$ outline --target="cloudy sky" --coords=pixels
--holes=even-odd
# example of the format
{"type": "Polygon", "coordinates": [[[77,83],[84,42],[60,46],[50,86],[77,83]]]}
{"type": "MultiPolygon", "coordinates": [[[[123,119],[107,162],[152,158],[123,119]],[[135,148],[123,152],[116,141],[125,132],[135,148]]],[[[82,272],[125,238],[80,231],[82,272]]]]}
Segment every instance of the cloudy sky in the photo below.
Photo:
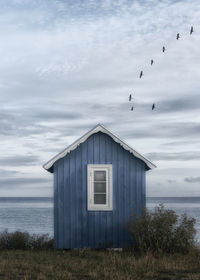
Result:
{"type": "Polygon", "coordinates": [[[0,102],[1,106],[0,115],[0,196],[52,196],[52,176],[41,167],[44,163],[98,123],[103,125],[157,165],[157,169],[147,173],[147,195],[152,196],[200,196],[200,80],[200,0],[194,0],[159,0],[131,0],[67,0],[0,0],[0,102]],[[131,92],[134,97],[134,111],[130,111],[128,96],[131,92]],[[137,78],[142,68],[145,74],[142,79],[137,78]],[[195,32],[190,36],[189,31],[192,24],[195,32]],[[175,36],[179,31],[181,39],[177,41],[175,36]],[[150,66],[150,58],[155,59],[155,64],[150,66]],[[152,102],[156,104],[156,109],[151,111],[152,102]],[[166,48],[166,53],[162,53],[163,44],[166,48]]]}

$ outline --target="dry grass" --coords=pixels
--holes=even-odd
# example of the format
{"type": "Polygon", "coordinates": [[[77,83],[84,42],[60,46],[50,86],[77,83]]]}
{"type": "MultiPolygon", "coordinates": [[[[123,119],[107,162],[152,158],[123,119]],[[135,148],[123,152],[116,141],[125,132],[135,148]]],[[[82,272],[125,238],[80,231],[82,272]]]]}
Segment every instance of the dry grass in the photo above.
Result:
{"type": "Polygon", "coordinates": [[[117,252],[84,250],[62,251],[23,251],[12,250],[8,251],[0,251],[0,279],[3,280],[11,279],[16,280],[35,280],[33,279],[42,280],[51,279],[56,280],[79,279],[77,280],[88,279],[92,279],[137,280],[141,279],[143,280],[158,279],[167,280],[171,279],[184,280],[195,280],[200,279],[200,255],[194,252],[187,255],[168,255],[157,257],[155,257],[150,254],[140,257],[135,257],[131,252],[117,252]]]}

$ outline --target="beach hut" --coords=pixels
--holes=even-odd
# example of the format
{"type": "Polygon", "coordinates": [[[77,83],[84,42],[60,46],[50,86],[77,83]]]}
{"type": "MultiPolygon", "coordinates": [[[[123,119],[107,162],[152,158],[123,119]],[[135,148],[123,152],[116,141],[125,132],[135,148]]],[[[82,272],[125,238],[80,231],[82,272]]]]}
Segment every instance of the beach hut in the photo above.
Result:
{"type": "Polygon", "coordinates": [[[142,212],[145,206],[145,188],[146,190],[145,175],[146,171],[156,166],[121,140],[100,124],[99,124],[88,132],[45,164],[43,167],[54,175],[54,232],[55,248],[65,249],[72,248],[103,248],[107,247],[120,248],[124,246],[130,245],[132,241],[130,235],[125,228],[126,223],[128,222],[132,214],[139,216],[142,212]]]}

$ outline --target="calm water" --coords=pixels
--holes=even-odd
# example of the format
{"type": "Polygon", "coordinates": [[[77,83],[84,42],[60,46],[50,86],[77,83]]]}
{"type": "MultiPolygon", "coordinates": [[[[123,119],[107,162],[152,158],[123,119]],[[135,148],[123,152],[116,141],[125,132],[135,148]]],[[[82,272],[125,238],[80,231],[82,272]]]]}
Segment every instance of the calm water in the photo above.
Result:
{"type": "Polygon", "coordinates": [[[52,198],[0,198],[0,232],[6,229],[9,231],[13,231],[18,230],[23,231],[27,231],[30,233],[34,233],[38,234],[49,233],[52,237],[53,233],[53,202],[52,198]]]}
{"type": "MultiPolygon", "coordinates": [[[[13,231],[17,230],[26,231],[39,234],[48,233],[53,237],[53,202],[52,198],[0,198],[0,232],[6,229],[9,231],[13,231]]],[[[200,197],[169,198],[165,198],[147,198],[147,208],[151,210],[156,206],[157,206],[161,203],[167,208],[174,210],[178,214],[187,213],[189,217],[194,217],[196,220],[197,238],[200,242],[200,197]]]]}

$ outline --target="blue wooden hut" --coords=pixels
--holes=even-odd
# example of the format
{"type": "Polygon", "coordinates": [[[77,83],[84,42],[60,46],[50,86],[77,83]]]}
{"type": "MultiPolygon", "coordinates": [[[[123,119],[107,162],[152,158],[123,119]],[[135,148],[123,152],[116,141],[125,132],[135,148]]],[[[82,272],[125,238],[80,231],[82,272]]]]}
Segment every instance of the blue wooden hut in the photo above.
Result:
{"type": "Polygon", "coordinates": [[[125,230],[125,225],[133,213],[139,217],[145,206],[145,172],[155,167],[155,165],[114,135],[103,126],[99,124],[92,129],[49,161],[43,166],[46,170],[54,174],[54,232],[55,248],[94,248],[111,247],[118,248],[131,244],[131,239],[129,233],[125,230]]]}

